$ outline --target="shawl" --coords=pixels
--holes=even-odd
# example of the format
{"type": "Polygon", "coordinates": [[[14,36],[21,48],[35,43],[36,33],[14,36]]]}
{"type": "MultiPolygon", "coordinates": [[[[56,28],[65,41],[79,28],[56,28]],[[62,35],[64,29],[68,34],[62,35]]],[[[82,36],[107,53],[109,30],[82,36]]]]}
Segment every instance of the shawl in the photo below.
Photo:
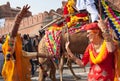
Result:
{"type": "MultiPolygon", "coordinates": [[[[23,55],[21,55],[25,52],[22,51],[22,43],[21,39],[19,35],[16,36],[14,51],[15,53],[15,59],[14,61],[11,57],[10,60],[6,60],[6,56],[8,53],[9,48],[10,50],[10,44],[9,39],[10,41],[10,36],[7,36],[7,37],[2,47],[3,52],[5,60],[2,71],[2,75],[4,79],[4,81],[31,81],[30,76],[30,65],[29,58],[23,57],[23,55]]],[[[13,53],[10,54],[13,55],[13,53]]]]}

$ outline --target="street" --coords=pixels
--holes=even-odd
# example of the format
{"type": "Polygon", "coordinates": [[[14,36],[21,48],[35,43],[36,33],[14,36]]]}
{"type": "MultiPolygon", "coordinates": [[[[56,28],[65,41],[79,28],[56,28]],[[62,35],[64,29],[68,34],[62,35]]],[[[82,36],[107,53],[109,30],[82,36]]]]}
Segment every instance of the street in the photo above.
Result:
{"type": "MultiPolygon", "coordinates": [[[[76,75],[82,79],[76,80],[75,80],[72,74],[68,68],[67,67],[67,66],[64,67],[63,74],[63,81],[87,81],[87,75],[89,71],[89,66],[86,66],[85,68],[86,72],[84,72],[84,68],[80,68],[78,65],[74,64],[73,65],[73,69],[76,75]]],[[[38,72],[37,72],[34,77],[30,78],[33,80],[31,81],[38,81],[38,72]]],[[[57,81],[60,81],[59,71],[57,69],[56,75],[57,81]]],[[[47,76],[46,81],[51,81],[49,77],[48,78],[47,76]]]]}
{"type": "MultiPolygon", "coordinates": [[[[73,69],[76,75],[82,79],[76,80],[75,80],[72,74],[68,68],[67,67],[67,66],[64,67],[63,74],[63,81],[87,81],[87,75],[89,70],[89,66],[87,66],[85,67],[86,71],[87,72],[84,72],[84,68],[80,68],[78,65],[74,64],[73,65],[73,69]]],[[[38,70],[32,78],[31,76],[31,80],[34,81],[38,81],[38,70]]],[[[57,81],[61,81],[60,80],[59,77],[60,79],[59,72],[57,69],[56,75],[57,81]]],[[[48,78],[47,76],[46,81],[51,81],[49,77],[48,78]]],[[[3,81],[2,77],[0,77],[0,81],[3,81]]]]}

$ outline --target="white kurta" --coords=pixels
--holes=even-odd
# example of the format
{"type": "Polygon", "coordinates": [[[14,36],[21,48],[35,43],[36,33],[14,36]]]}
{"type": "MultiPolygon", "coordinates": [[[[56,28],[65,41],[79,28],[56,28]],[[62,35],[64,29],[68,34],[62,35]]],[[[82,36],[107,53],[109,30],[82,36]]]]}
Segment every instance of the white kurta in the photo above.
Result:
{"type": "Polygon", "coordinates": [[[90,13],[91,18],[92,22],[99,20],[98,19],[98,10],[96,8],[95,3],[94,5],[95,1],[93,0],[77,0],[76,4],[76,8],[79,10],[84,10],[85,8],[88,12],[89,13],[90,13]]]}

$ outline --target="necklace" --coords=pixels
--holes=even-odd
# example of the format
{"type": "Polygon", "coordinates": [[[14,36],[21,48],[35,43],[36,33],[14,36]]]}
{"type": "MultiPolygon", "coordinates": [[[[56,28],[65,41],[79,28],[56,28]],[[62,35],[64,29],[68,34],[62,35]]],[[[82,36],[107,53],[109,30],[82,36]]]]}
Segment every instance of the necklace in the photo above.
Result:
{"type": "Polygon", "coordinates": [[[93,47],[96,53],[99,53],[101,48],[101,46],[103,42],[103,39],[102,42],[99,44],[95,44],[97,45],[92,44],[93,47]]]}
{"type": "Polygon", "coordinates": [[[106,51],[106,47],[105,40],[102,44],[99,54],[98,53],[97,57],[94,57],[94,55],[91,49],[89,49],[90,58],[93,63],[96,64],[101,63],[105,58],[102,57],[106,57],[107,53],[104,51],[106,51]]]}

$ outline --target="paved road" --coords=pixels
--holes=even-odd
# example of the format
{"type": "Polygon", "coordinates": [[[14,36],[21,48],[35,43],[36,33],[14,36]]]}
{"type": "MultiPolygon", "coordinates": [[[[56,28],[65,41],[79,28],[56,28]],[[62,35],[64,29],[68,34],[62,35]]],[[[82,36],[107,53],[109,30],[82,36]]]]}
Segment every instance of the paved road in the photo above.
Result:
{"type": "MultiPolygon", "coordinates": [[[[85,73],[83,68],[78,68],[80,67],[74,64],[73,67],[73,69],[75,73],[78,77],[81,77],[81,79],[77,80],[75,80],[72,74],[69,69],[65,66],[65,69],[63,71],[63,81],[87,81],[87,75],[89,70],[89,66],[87,66],[85,67],[86,71],[85,73]]],[[[33,80],[31,81],[38,81],[38,76],[37,78],[38,74],[37,72],[34,77],[30,78],[33,80]]],[[[57,69],[56,75],[57,81],[61,81],[60,80],[59,77],[60,79],[59,72],[57,69]]],[[[51,81],[49,77],[48,78],[47,76],[46,81],[51,81]]]]}
{"type": "MultiPolygon", "coordinates": [[[[63,81],[87,81],[87,76],[89,68],[90,67],[86,67],[86,71],[85,73],[83,68],[79,68],[79,66],[73,65],[73,67],[74,71],[77,76],[81,77],[81,79],[77,80],[74,79],[69,69],[68,70],[66,66],[63,72],[63,81]]],[[[31,77],[32,81],[38,81],[38,72],[36,72],[34,77],[31,77]]],[[[56,75],[57,81],[61,81],[59,79],[59,76],[60,78],[59,73],[57,69],[56,75]]],[[[51,81],[49,77],[48,78],[47,76],[46,81],[51,81]]],[[[0,77],[0,81],[3,81],[2,77],[0,77]]]]}

